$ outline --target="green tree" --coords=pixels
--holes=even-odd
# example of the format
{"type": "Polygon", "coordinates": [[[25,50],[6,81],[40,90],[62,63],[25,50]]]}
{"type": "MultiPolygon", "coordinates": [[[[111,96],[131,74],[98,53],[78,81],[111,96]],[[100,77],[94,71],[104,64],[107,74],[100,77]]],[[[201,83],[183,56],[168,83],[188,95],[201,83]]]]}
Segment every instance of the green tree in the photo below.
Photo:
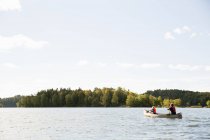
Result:
{"type": "Polygon", "coordinates": [[[163,106],[167,107],[173,102],[177,106],[189,106],[198,105],[205,106],[210,99],[210,92],[196,92],[180,90],[161,90],[147,91],[146,93],[142,94],[133,93],[128,90],[123,89],[120,87],[116,88],[118,89],[108,88],[99,89],[101,88],[95,88],[93,91],[89,90],[84,90],[80,89],[72,90],[70,88],[64,89],[52,89],[42,90],[35,95],[25,96],[18,96],[0,99],[0,106],[7,107],[16,107],[14,106],[23,107],[44,107],[61,106],[59,107],[68,106],[88,106],[99,107],[103,106],[107,107],[114,106],[123,106],[128,105],[126,106],[141,107],[151,107],[152,105],[157,106],[163,106]]]}
{"type": "Polygon", "coordinates": [[[44,107],[48,107],[49,105],[49,100],[46,94],[45,93],[41,95],[41,106],[44,107]]]}
{"type": "Polygon", "coordinates": [[[99,107],[103,106],[102,104],[102,100],[101,102],[103,95],[102,90],[98,88],[95,88],[93,92],[91,104],[92,107],[99,107]]]}
{"type": "Polygon", "coordinates": [[[102,105],[105,107],[111,106],[112,93],[111,89],[106,88],[102,90],[103,94],[102,99],[102,105]]]}
{"type": "MultiPolygon", "coordinates": [[[[118,87],[117,90],[114,90],[114,95],[115,93],[118,97],[118,106],[124,106],[126,103],[127,96],[129,92],[130,91],[125,91],[127,90],[120,88],[122,87],[118,87]]],[[[117,100],[115,99],[114,99],[115,101],[117,100]]]]}
{"type": "Polygon", "coordinates": [[[154,101],[150,101],[150,96],[147,94],[140,94],[140,96],[139,94],[140,98],[141,104],[140,102],[142,108],[143,107],[150,107],[153,105],[151,103],[154,101]]]}
{"type": "Polygon", "coordinates": [[[59,97],[57,93],[55,93],[52,97],[52,104],[54,107],[58,107],[59,105],[59,97]]]}
{"type": "Polygon", "coordinates": [[[210,108],[210,101],[209,99],[206,103],[207,107],[210,108]]]}
{"type": "Polygon", "coordinates": [[[78,105],[78,95],[76,93],[72,93],[71,96],[71,98],[72,106],[75,107],[78,105]]]}
{"type": "Polygon", "coordinates": [[[58,93],[59,99],[59,105],[60,107],[64,107],[65,105],[65,93],[62,91],[58,93]]]}
{"type": "Polygon", "coordinates": [[[92,100],[93,96],[92,98],[93,95],[91,90],[85,90],[84,93],[85,97],[84,98],[84,106],[89,107],[91,106],[92,100]]]}
{"type": "Polygon", "coordinates": [[[156,98],[154,96],[150,95],[149,96],[149,100],[150,106],[156,106],[156,98]]]}
{"type": "Polygon", "coordinates": [[[27,101],[25,96],[22,96],[20,100],[18,101],[17,106],[20,107],[27,107],[27,101]]]}
{"type": "Polygon", "coordinates": [[[78,90],[76,96],[77,94],[78,103],[77,101],[77,106],[81,106],[80,107],[84,106],[84,103],[85,95],[81,89],[78,90]]]}
{"type": "Polygon", "coordinates": [[[172,102],[174,102],[174,105],[179,107],[180,105],[181,107],[182,101],[181,103],[181,99],[176,99],[172,102]]]}
{"type": "Polygon", "coordinates": [[[135,94],[130,93],[127,98],[126,102],[126,106],[133,107],[137,107],[138,105],[138,99],[137,99],[135,94]]]}
{"type": "Polygon", "coordinates": [[[69,107],[73,106],[71,95],[72,94],[68,94],[65,96],[66,106],[69,107]]]}
{"type": "Polygon", "coordinates": [[[3,106],[1,98],[0,99],[0,107],[4,107],[3,106]]]}
{"type": "Polygon", "coordinates": [[[119,93],[115,91],[112,97],[111,104],[112,102],[112,106],[119,106],[119,93]]]}
{"type": "Polygon", "coordinates": [[[164,99],[163,102],[163,106],[165,107],[169,107],[170,103],[170,100],[168,99],[164,99]]]}
{"type": "Polygon", "coordinates": [[[41,96],[37,96],[39,95],[35,96],[32,98],[32,103],[34,107],[40,107],[41,105],[41,96]]]}
{"type": "Polygon", "coordinates": [[[161,96],[158,96],[158,100],[157,98],[159,106],[162,106],[163,105],[163,101],[161,96]]]}

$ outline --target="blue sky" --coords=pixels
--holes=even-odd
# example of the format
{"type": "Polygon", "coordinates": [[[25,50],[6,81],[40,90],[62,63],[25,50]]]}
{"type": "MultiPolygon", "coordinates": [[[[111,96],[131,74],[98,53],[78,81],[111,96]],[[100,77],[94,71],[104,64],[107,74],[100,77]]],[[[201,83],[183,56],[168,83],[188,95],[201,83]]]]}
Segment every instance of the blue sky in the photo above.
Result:
{"type": "Polygon", "coordinates": [[[210,91],[210,14],[209,12],[210,4],[207,0],[178,0],[174,1],[162,0],[129,0],[78,0],[76,1],[70,0],[0,0],[0,97],[6,97],[21,94],[21,95],[34,94],[39,90],[51,88],[66,88],[70,87],[73,89],[80,87],[86,89],[92,89],[95,87],[116,87],[120,86],[138,93],[142,93],[148,90],[159,89],[183,89],[197,91],[210,91]]]}

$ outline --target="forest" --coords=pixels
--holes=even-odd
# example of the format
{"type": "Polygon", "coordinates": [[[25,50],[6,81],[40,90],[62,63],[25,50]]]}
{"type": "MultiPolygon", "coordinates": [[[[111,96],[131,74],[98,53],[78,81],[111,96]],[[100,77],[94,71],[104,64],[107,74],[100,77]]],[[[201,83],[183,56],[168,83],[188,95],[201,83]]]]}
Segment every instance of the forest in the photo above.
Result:
{"type": "Polygon", "coordinates": [[[158,89],[160,90],[148,91],[145,94],[151,95],[155,97],[161,96],[163,100],[164,99],[176,99],[178,98],[182,100],[181,106],[185,107],[188,106],[200,106],[205,107],[203,106],[208,106],[208,105],[207,101],[210,100],[210,92],[196,92],[184,90],[173,89],[167,90],[162,90],[158,89]]]}
{"type": "Polygon", "coordinates": [[[119,87],[115,89],[113,88],[96,88],[93,90],[83,90],[80,88],[73,90],[69,88],[54,89],[42,90],[38,92],[38,93],[34,95],[24,96],[20,96],[20,95],[13,97],[0,99],[0,107],[149,107],[153,106],[162,107],[168,107],[170,103],[174,103],[177,107],[188,107],[195,106],[206,107],[204,106],[210,107],[210,92],[197,92],[182,90],[172,89],[148,91],[142,94],[138,94],[119,87]]]}
{"type": "Polygon", "coordinates": [[[0,107],[16,107],[17,102],[22,98],[20,97],[22,96],[18,95],[17,96],[5,98],[3,98],[1,99],[0,97],[0,107]]]}

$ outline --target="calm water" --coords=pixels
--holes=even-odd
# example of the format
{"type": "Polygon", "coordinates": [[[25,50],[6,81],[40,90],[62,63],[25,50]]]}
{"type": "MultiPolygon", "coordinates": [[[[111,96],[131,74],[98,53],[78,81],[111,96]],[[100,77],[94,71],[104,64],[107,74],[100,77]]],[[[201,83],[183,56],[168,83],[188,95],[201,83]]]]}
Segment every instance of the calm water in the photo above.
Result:
{"type": "MultiPolygon", "coordinates": [[[[4,108],[0,110],[0,140],[29,140],[27,139],[40,140],[128,140],[151,139],[210,139],[210,109],[189,109],[177,108],[177,111],[183,113],[183,119],[148,118],[143,116],[143,112],[144,108],[40,108],[4,108]]],[[[166,109],[158,109],[157,112],[167,113],[166,109]]]]}

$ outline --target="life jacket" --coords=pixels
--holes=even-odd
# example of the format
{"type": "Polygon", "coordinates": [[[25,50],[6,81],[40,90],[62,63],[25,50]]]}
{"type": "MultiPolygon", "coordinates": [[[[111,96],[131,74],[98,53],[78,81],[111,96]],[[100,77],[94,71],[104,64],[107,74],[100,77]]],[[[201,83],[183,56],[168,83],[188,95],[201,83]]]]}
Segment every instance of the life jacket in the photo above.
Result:
{"type": "Polygon", "coordinates": [[[176,114],[176,110],[174,106],[170,108],[170,110],[172,114],[176,114]]]}
{"type": "Polygon", "coordinates": [[[176,110],[174,106],[173,109],[173,113],[176,114],[176,110]]]}
{"type": "Polygon", "coordinates": [[[156,114],[156,108],[154,106],[153,111],[153,113],[156,114]]]}

